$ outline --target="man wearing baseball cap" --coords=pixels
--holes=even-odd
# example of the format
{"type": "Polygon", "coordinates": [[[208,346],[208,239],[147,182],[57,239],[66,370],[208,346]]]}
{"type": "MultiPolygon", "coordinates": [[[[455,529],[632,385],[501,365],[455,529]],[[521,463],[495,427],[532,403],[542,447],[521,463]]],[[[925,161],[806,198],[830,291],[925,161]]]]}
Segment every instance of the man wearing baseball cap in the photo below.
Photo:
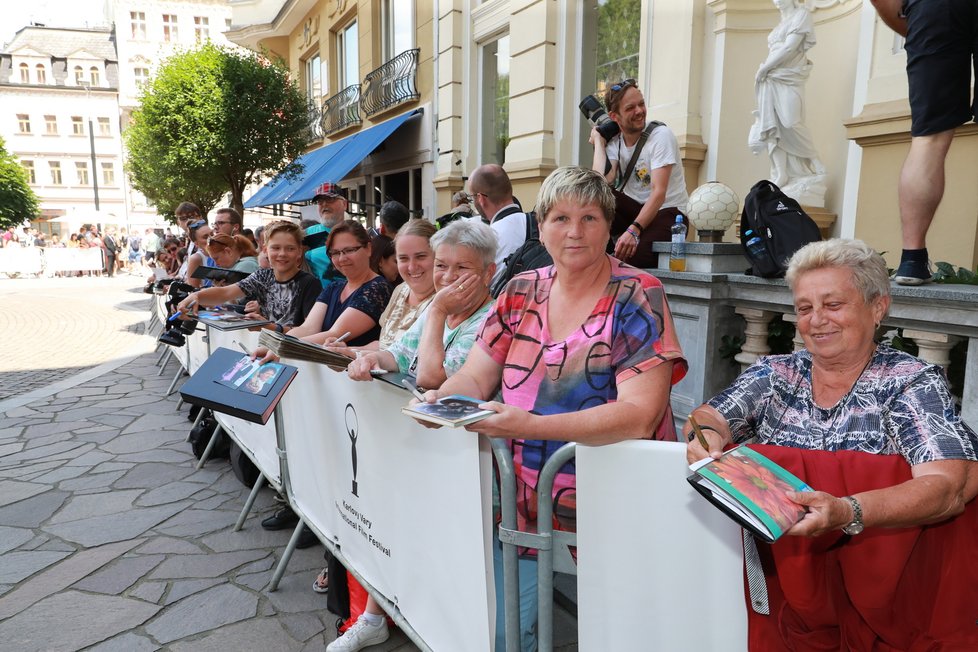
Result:
{"type": "MultiPolygon", "coordinates": [[[[323,232],[328,233],[334,225],[346,219],[348,204],[346,197],[346,191],[334,183],[326,182],[316,188],[313,201],[317,203],[320,220],[320,225],[311,227],[305,231],[307,236],[323,232]]],[[[306,252],[305,256],[310,268],[311,273],[318,278],[329,280],[337,277],[335,270],[332,266],[324,244],[306,252]]]]}

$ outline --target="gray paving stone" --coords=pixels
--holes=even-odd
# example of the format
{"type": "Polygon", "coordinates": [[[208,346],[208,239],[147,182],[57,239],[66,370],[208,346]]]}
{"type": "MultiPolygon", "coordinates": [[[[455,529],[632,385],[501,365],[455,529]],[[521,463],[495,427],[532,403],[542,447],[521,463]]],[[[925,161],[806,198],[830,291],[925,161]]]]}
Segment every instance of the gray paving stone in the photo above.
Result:
{"type": "Polygon", "coordinates": [[[219,584],[223,584],[227,581],[223,578],[211,578],[209,579],[185,580],[179,580],[173,581],[164,601],[164,606],[174,603],[188,596],[203,591],[219,584]]]}
{"type": "Polygon", "coordinates": [[[176,554],[180,555],[195,554],[199,554],[203,551],[192,542],[176,538],[162,536],[158,536],[150,539],[135,551],[140,554],[176,554]]]}
{"type": "Polygon", "coordinates": [[[136,504],[142,506],[150,506],[164,504],[188,498],[201,491],[201,485],[196,483],[184,482],[172,482],[151,490],[147,492],[136,501],[136,504]]]}
{"type": "Polygon", "coordinates": [[[270,554],[263,559],[258,560],[243,567],[238,572],[239,574],[244,573],[250,573],[259,572],[271,569],[278,561],[277,557],[270,554]]]}
{"type": "Polygon", "coordinates": [[[16,584],[28,577],[68,556],[69,552],[49,551],[35,551],[15,551],[6,553],[3,557],[3,563],[0,567],[0,583],[16,584]]]}
{"type": "Polygon", "coordinates": [[[10,427],[6,426],[0,429],[0,440],[6,440],[10,439],[17,438],[22,434],[23,428],[19,427],[10,427]]]}
{"type": "Polygon", "coordinates": [[[293,528],[288,528],[284,530],[272,531],[265,530],[260,527],[260,519],[255,518],[248,521],[244,529],[238,533],[231,530],[218,531],[201,539],[202,543],[214,551],[219,552],[265,548],[284,548],[292,534],[293,528]]]}
{"type": "Polygon", "coordinates": [[[105,393],[105,388],[91,385],[87,383],[84,385],[65,390],[55,395],[59,398],[68,397],[78,397],[104,395],[105,393]]]}
{"type": "Polygon", "coordinates": [[[148,555],[142,556],[122,558],[73,585],[75,589],[114,595],[120,594],[134,584],[147,573],[163,561],[165,555],[148,555]]]}
{"type": "Polygon", "coordinates": [[[0,445],[0,458],[10,454],[16,453],[24,448],[25,444],[24,442],[11,442],[6,444],[0,445]]]}
{"type": "Polygon", "coordinates": [[[102,450],[115,454],[137,453],[151,450],[163,444],[179,441],[186,438],[184,432],[179,433],[167,432],[158,429],[150,431],[144,431],[121,435],[101,446],[102,450]]]}
{"type": "Polygon", "coordinates": [[[65,481],[59,483],[59,488],[70,491],[78,492],[96,490],[104,490],[110,487],[112,483],[123,476],[126,471],[120,470],[119,471],[96,474],[65,481]]]}
{"type": "Polygon", "coordinates": [[[76,466],[63,466],[60,468],[32,478],[30,479],[35,482],[49,484],[55,484],[64,480],[75,478],[87,472],[90,467],[76,466]]]}
{"type": "Polygon", "coordinates": [[[89,420],[106,425],[120,428],[126,426],[135,419],[130,416],[110,414],[101,414],[89,417],[89,420]]]}
{"type": "Polygon", "coordinates": [[[163,644],[255,616],[257,612],[258,597],[239,588],[225,584],[189,597],[170,607],[161,615],[146,625],[145,631],[163,644]]]}
{"type": "Polygon", "coordinates": [[[75,591],[67,591],[47,598],[0,624],[0,638],[9,649],[21,652],[53,652],[78,650],[139,626],[157,613],[160,607],[142,601],[111,596],[85,594],[75,591]]]}
{"type": "Polygon", "coordinates": [[[0,523],[12,526],[35,528],[45,521],[56,511],[60,508],[69,495],[66,491],[52,490],[0,509],[0,523]]]}
{"type": "Polygon", "coordinates": [[[26,406],[23,406],[15,408],[9,410],[5,413],[8,418],[29,417],[39,414],[36,411],[26,406]]]}
{"type": "Polygon", "coordinates": [[[55,539],[51,539],[34,549],[41,551],[62,551],[71,553],[76,552],[77,548],[71,544],[55,539]]]}
{"type": "Polygon", "coordinates": [[[235,583],[246,587],[256,591],[261,591],[268,586],[273,575],[273,570],[248,573],[238,573],[234,578],[235,583]]]}
{"type": "Polygon", "coordinates": [[[190,509],[176,515],[168,521],[156,527],[156,531],[162,534],[179,537],[199,537],[203,535],[233,526],[237,518],[237,513],[226,510],[206,510],[190,509]]]}
{"type": "Polygon", "coordinates": [[[14,549],[30,540],[34,537],[34,533],[30,530],[25,528],[19,528],[0,525],[0,555],[14,549]]]}
{"type": "MultiPolygon", "coordinates": [[[[159,402],[159,397],[148,394],[140,393],[135,395],[124,396],[116,399],[103,401],[100,406],[109,409],[119,409],[159,402]]],[[[172,408],[170,412],[172,414],[172,408]]]]}
{"type": "Polygon", "coordinates": [[[0,462],[0,477],[13,478],[25,478],[39,475],[45,471],[60,467],[65,461],[52,460],[54,461],[44,461],[28,464],[20,464],[14,463],[8,467],[0,462]]]}
{"type": "Polygon", "coordinates": [[[17,502],[44,492],[50,490],[51,486],[26,482],[22,482],[11,480],[0,480],[0,507],[12,504],[17,502]]]}
{"type": "Polygon", "coordinates": [[[117,489],[130,488],[153,488],[182,479],[193,473],[193,467],[183,467],[172,464],[155,462],[138,464],[131,469],[119,480],[112,485],[117,489]]]}
{"type": "Polygon", "coordinates": [[[73,521],[123,512],[127,512],[132,509],[133,502],[142,494],[143,490],[118,490],[105,495],[93,496],[78,496],[71,498],[65,506],[49,520],[48,525],[73,521]]]}
{"type": "Polygon", "coordinates": [[[322,633],[325,628],[323,623],[317,615],[312,613],[301,613],[299,614],[291,614],[282,616],[280,621],[291,637],[299,641],[306,641],[313,637],[322,633]]]}
{"type": "Polygon", "coordinates": [[[148,414],[140,417],[126,428],[123,432],[124,435],[143,432],[156,432],[163,428],[177,424],[183,425],[187,422],[182,414],[172,412],[168,414],[148,414]]]}
{"type": "Polygon", "coordinates": [[[164,506],[136,509],[124,515],[115,514],[53,525],[44,526],[43,530],[61,538],[89,547],[135,538],[186,508],[187,503],[178,503],[164,506]]]}
{"type": "Polygon", "coordinates": [[[72,434],[64,430],[66,426],[62,425],[61,427],[61,431],[43,436],[28,439],[26,443],[26,449],[35,448],[59,442],[60,441],[67,441],[72,439],[72,434]]]}
{"type": "Polygon", "coordinates": [[[52,459],[72,459],[94,448],[92,443],[70,440],[39,447],[26,449],[18,453],[8,456],[3,460],[4,464],[35,460],[43,458],[52,459]]]}
{"type": "Polygon", "coordinates": [[[75,438],[79,440],[93,443],[100,445],[110,441],[117,435],[119,429],[108,426],[97,426],[99,427],[88,428],[75,432],[75,438]]]}
{"type": "Polygon", "coordinates": [[[286,652],[298,651],[302,649],[302,644],[294,639],[275,621],[267,618],[258,618],[228,626],[191,641],[181,641],[171,644],[170,649],[174,652],[225,652],[229,650],[270,650],[286,652]]]}
{"type": "Polygon", "coordinates": [[[100,450],[91,450],[67,462],[68,466],[93,466],[112,459],[112,456],[100,450]]]}
{"type": "Polygon", "coordinates": [[[95,474],[120,470],[127,471],[136,465],[134,463],[114,462],[104,462],[91,469],[90,473],[95,474]]]}
{"type": "Polygon", "coordinates": [[[65,425],[61,423],[50,422],[43,424],[28,426],[22,436],[27,439],[41,438],[53,434],[59,434],[65,432],[65,425]]]}
{"type": "Polygon", "coordinates": [[[137,453],[122,454],[115,457],[116,461],[141,463],[148,462],[155,462],[173,464],[187,463],[194,459],[189,450],[189,444],[187,444],[188,448],[187,453],[182,453],[172,450],[158,450],[160,449],[148,450],[137,453]]]}
{"type": "Polygon", "coordinates": [[[157,604],[165,591],[167,586],[166,582],[158,581],[147,581],[140,584],[136,587],[129,591],[128,596],[139,598],[157,604]]]}
{"type": "Polygon", "coordinates": [[[39,548],[51,540],[49,536],[43,534],[36,535],[28,542],[20,546],[20,550],[24,551],[35,550],[39,548]]]}
{"type": "Polygon", "coordinates": [[[165,561],[150,575],[149,579],[194,578],[200,579],[217,577],[223,575],[236,568],[250,562],[254,561],[267,555],[267,551],[246,551],[222,553],[172,556],[165,561]]]}
{"type": "MultiPolygon", "coordinates": [[[[300,613],[326,609],[326,596],[312,591],[312,585],[316,575],[310,571],[297,572],[287,572],[280,583],[278,590],[274,592],[267,592],[266,596],[271,604],[278,613],[300,613]]],[[[323,561],[320,555],[320,565],[323,561]]]]}
{"type": "Polygon", "coordinates": [[[205,510],[216,509],[221,507],[228,503],[233,501],[233,499],[229,499],[226,495],[217,495],[201,500],[198,498],[195,505],[198,509],[205,510]]]}
{"type": "Polygon", "coordinates": [[[126,632],[87,649],[86,652],[151,652],[159,649],[159,646],[147,637],[130,632],[126,632]]]}

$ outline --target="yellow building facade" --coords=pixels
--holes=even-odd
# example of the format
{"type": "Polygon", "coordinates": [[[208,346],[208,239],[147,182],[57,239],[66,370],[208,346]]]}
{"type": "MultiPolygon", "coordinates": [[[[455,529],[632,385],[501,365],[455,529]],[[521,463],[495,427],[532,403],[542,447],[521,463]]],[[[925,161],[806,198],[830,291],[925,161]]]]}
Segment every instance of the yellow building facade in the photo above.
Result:
{"type": "MultiPolygon", "coordinates": [[[[413,138],[396,132],[396,147],[367,158],[342,183],[369,200],[369,189],[389,174],[410,169],[414,208],[430,218],[447,211],[451,194],[463,187],[468,174],[482,162],[501,162],[514,182],[514,193],[529,209],[541,182],[557,165],[590,164],[589,127],[577,107],[582,97],[620,79],[618,70],[633,70],[649,106],[649,117],[667,123],[679,139],[689,189],[714,179],[728,184],[742,197],[752,184],[771,173],[766,155],[754,156],[746,145],[755,107],[754,74],[767,55],[767,36],[779,21],[779,11],[771,0],[298,0],[240,0],[233,3],[232,40],[256,49],[262,46],[286,59],[294,72],[309,86],[308,61],[317,52],[322,63],[322,100],[327,101],[342,91],[352,75],[344,76],[343,41],[350,21],[358,22],[358,83],[388,60],[399,17],[411,15],[409,26],[417,56],[417,98],[324,136],[322,146],[416,106],[425,109],[413,138]],[[602,29],[629,33],[633,68],[617,68],[601,58],[602,29]],[[607,20],[609,10],[628,20],[623,27],[607,20]]],[[[831,234],[866,239],[895,265],[900,248],[897,177],[910,143],[905,58],[901,39],[884,26],[869,3],[862,0],[809,0],[818,43],[807,53],[813,67],[806,88],[806,121],[827,174],[824,210],[816,211],[831,234]]],[[[947,162],[947,190],[928,239],[932,259],[974,268],[978,260],[978,186],[975,182],[978,129],[973,125],[960,128],[947,162]]]]}

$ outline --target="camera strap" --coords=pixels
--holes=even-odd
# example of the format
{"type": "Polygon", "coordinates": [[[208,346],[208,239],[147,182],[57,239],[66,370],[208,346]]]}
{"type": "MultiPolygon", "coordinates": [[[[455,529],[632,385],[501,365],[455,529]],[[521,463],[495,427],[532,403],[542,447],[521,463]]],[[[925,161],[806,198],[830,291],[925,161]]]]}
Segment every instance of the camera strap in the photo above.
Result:
{"type": "MultiPolygon", "coordinates": [[[[622,191],[634,169],[639,155],[652,131],[665,124],[660,121],[654,120],[649,122],[646,126],[637,142],[624,173],[620,176],[616,185],[615,190],[622,191]]],[[[625,139],[621,135],[621,143],[625,139]]]]}

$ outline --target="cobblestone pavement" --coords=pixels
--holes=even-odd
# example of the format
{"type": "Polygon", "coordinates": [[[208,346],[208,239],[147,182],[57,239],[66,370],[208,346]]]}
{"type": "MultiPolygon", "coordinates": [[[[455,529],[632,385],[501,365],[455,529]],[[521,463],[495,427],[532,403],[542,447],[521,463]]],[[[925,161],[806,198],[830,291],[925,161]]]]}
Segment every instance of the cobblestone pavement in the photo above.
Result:
{"type": "MultiPolygon", "coordinates": [[[[296,551],[277,593],[264,590],[291,533],[262,531],[258,522],[275,509],[270,490],[262,493],[243,531],[230,531],[248,493],[224,461],[214,460],[197,472],[185,437],[190,427],[186,408],[176,411],[177,395],[162,399],[171,373],[157,377],[151,339],[142,336],[144,354],[77,384],[63,380],[57,390],[0,414],[0,648],[19,651],[94,650],[100,651],[187,650],[322,650],[335,634],[335,616],[325,609],[325,597],[311,592],[312,581],[323,563],[321,547],[296,551]]],[[[74,294],[55,288],[38,288],[28,296],[28,306],[48,302],[73,306],[69,337],[81,328],[130,333],[126,318],[108,325],[84,322],[86,307],[145,299],[127,293],[122,281],[109,297],[79,284],[74,294]]],[[[416,649],[398,631],[378,651],[416,649]]],[[[118,355],[125,346],[93,342],[106,355],[118,355]]],[[[5,314],[4,329],[18,322],[5,314]]],[[[9,292],[1,300],[21,302],[9,292]]],[[[148,315],[140,310],[132,314],[143,321],[148,315]]]]}
{"type": "Polygon", "coordinates": [[[0,400],[40,389],[84,370],[125,355],[141,340],[149,297],[141,292],[142,277],[121,275],[111,279],[95,277],[36,279],[0,279],[0,336],[7,344],[4,355],[0,357],[0,400]]]}

